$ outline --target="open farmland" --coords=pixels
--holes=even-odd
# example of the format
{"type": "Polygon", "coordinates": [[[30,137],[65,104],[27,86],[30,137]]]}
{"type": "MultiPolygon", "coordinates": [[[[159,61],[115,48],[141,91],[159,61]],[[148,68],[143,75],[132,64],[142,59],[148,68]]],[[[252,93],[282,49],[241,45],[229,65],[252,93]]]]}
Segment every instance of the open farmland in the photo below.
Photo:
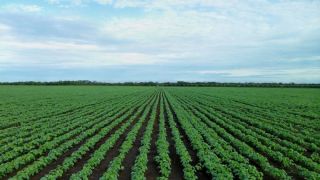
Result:
{"type": "Polygon", "coordinates": [[[234,88],[164,87],[66,86],[0,86],[0,179],[131,179],[277,179],[320,179],[320,89],[286,88],[234,88]]]}

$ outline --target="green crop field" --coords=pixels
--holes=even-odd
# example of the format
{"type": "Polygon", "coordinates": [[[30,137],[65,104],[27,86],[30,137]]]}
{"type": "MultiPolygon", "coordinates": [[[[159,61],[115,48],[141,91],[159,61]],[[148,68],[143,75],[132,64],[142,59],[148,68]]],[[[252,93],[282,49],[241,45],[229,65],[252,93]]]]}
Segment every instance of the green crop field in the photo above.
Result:
{"type": "Polygon", "coordinates": [[[128,87],[106,86],[0,86],[0,179],[124,179],[267,179],[320,179],[320,90],[315,88],[260,88],[200,87],[128,87]]]}

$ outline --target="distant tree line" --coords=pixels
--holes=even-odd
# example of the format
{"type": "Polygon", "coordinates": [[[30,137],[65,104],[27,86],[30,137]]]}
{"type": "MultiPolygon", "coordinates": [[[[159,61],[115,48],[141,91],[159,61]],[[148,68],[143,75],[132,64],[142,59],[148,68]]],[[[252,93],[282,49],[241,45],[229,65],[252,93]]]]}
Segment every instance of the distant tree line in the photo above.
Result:
{"type": "Polygon", "coordinates": [[[193,87],[191,86],[200,87],[303,87],[316,88],[320,88],[320,84],[316,83],[312,84],[288,83],[256,83],[252,82],[244,83],[239,83],[217,82],[187,82],[183,81],[171,82],[151,82],[153,81],[147,82],[125,82],[113,83],[93,81],[84,80],[81,80],[77,81],[62,81],[40,82],[33,81],[13,82],[0,82],[0,85],[55,85],[95,85],[118,86],[188,86],[193,87]]]}

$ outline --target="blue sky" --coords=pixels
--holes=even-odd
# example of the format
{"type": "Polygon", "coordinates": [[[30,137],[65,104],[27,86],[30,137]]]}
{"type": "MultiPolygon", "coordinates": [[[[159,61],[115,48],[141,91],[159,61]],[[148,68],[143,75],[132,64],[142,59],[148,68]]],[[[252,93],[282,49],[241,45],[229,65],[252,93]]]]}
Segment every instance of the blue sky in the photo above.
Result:
{"type": "Polygon", "coordinates": [[[320,1],[316,0],[205,0],[161,0],[157,1],[145,0],[32,0],[25,1],[19,0],[1,0],[0,5],[0,81],[25,81],[92,80],[112,82],[135,81],[208,81],[231,82],[281,82],[320,83],[320,1]]]}

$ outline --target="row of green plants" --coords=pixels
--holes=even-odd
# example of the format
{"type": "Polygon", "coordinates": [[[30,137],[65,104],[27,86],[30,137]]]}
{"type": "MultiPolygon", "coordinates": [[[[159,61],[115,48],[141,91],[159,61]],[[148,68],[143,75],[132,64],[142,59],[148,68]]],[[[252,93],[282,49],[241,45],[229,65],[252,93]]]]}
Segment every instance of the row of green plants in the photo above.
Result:
{"type": "MultiPolygon", "coordinates": [[[[159,123],[159,132],[156,137],[156,156],[152,156],[156,162],[159,173],[158,179],[170,179],[171,165],[168,136],[172,136],[173,145],[181,163],[184,179],[199,179],[199,174],[204,172],[213,179],[291,179],[295,178],[306,179],[320,179],[320,141],[317,134],[316,119],[318,115],[312,109],[306,112],[294,111],[293,107],[308,108],[312,103],[301,106],[290,105],[291,100],[283,103],[276,100],[269,100],[265,97],[258,100],[253,99],[259,96],[245,97],[236,94],[237,90],[230,90],[229,95],[223,90],[216,90],[216,94],[211,93],[211,89],[192,88],[188,89],[174,88],[149,88],[145,91],[138,88],[132,91],[126,90],[104,94],[100,91],[95,93],[92,100],[87,93],[81,101],[82,92],[73,97],[66,97],[65,102],[58,104],[57,108],[65,108],[58,111],[46,110],[46,106],[41,108],[34,104],[31,112],[41,111],[32,118],[29,113],[19,116],[19,112],[14,112],[14,116],[0,123],[0,179],[31,179],[40,174],[47,172],[46,167],[50,166],[52,170],[44,176],[41,180],[65,178],[70,175],[66,173],[74,167],[82,169],[71,175],[71,179],[90,179],[101,167],[101,162],[105,162],[109,151],[124,138],[117,153],[109,163],[100,179],[118,179],[120,173],[124,167],[124,160],[137,141],[141,145],[132,167],[129,167],[131,171],[131,179],[145,179],[149,161],[151,144],[155,123],[159,123]],[[188,150],[186,143],[190,143],[192,150],[188,150]],[[195,151],[196,157],[192,157],[190,152],[195,151]],[[137,139],[139,132],[142,132],[141,139],[137,139]],[[62,156],[67,152],[71,154],[66,157],[62,156]],[[85,162],[77,163],[84,158],[85,162]],[[305,130],[300,129],[305,125],[305,130]],[[286,105],[291,107],[281,107],[286,105]],[[159,117],[157,112],[159,107],[159,117]],[[59,164],[54,162],[58,160],[59,164]]],[[[8,97],[6,100],[10,105],[5,109],[14,111],[18,98],[11,102],[8,97]]],[[[36,104],[55,102],[53,97],[40,100],[36,104]]],[[[31,97],[22,100],[32,99],[31,97]]]]}
{"type": "Polygon", "coordinates": [[[238,153],[245,157],[249,159],[251,163],[253,163],[260,168],[263,172],[263,174],[267,174],[274,178],[279,179],[289,179],[289,178],[285,171],[274,167],[269,163],[267,158],[258,153],[252,148],[245,143],[236,138],[230,134],[223,128],[219,126],[215,123],[215,119],[210,119],[205,115],[197,111],[193,111],[193,113],[199,118],[197,119],[202,121],[212,129],[223,139],[229,143],[233,148],[237,150],[238,153]]]}
{"type": "Polygon", "coordinates": [[[231,146],[224,146],[223,141],[221,144],[221,138],[217,136],[217,135],[212,129],[207,126],[202,122],[197,120],[197,117],[193,114],[191,109],[190,109],[183,105],[188,103],[182,102],[184,103],[180,103],[181,105],[188,114],[188,119],[191,123],[201,134],[206,141],[211,147],[211,151],[215,153],[221,160],[221,162],[231,169],[233,174],[240,179],[262,179],[262,173],[261,173],[252,165],[250,165],[249,161],[245,158],[239,154],[232,148],[229,147],[231,146]]]}
{"type": "Polygon", "coordinates": [[[215,179],[233,179],[233,175],[230,169],[223,164],[221,162],[220,158],[216,157],[218,156],[212,152],[209,145],[206,143],[200,133],[191,125],[187,119],[188,118],[188,114],[179,106],[175,99],[170,96],[171,95],[166,94],[168,100],[173,112],[176,113],[177,119],[182,128],[186,133],[193,149],[197,152],[197,155],[201,163],[211,177],[215,179]]]}
{"type": "Polygon", "coordinates": [[[199,179],[198,178],[196,175],[196,170],[194,166],[193,167],[193,162],[191,157],[181,137],[182,136],[177,127],[177,124],[174,119],[173,115],[170,110],[168,103],[165,99],[164,101],[164,114],[166,115],[167,119],[172,135],[173,140],[175,144],[174,145],[176,152],[179,156],[180,160],[180,162],[182,165],[183,169],[184,179],[189,180],[199,179]]]}
{"type": "MultiPolygon", "coordinates": [[[[73,123],[78,124],[78,118],[92,116],[93,113],[98,114],[103,112],[104,108],[116,106],[120,102],[116,101],[107,101],[110,102],[106,105],[102,104],[96,105],[92,107],[91,106],[84,109],[82,108],[77,109],[71,114],[66,114],[55,117],[53,117],[50,119],[45,118],[19,128],[19,133],[12,131],[6,138],[2,138],[0,142],[1,146],[0,151],[3,152],[8,152],[13,149],[16,151],[21,151],[15,148],[19,147],[30,146],[26,143],[32,141],[32,144],[41,145],[42,143],[60,135],[60,134],[55,133],[59,130],[65,130],[60,127],[65,127],[73,125],[73,123]],[[49,139],[47,138],[49,134],[51,135],[49,139]],[[68,121],[65,121],[67,117],[68,121]]],[[[122,102],[126,100],[126,98],[122,98],[122,102]]],[[[65,129],[67,133],[69,130],[65,129]]]]}
{"type": "Polygon", "coordinates": [[[256,88],[248,89],[225,89],[219,93],[215,89],[211,88],[212,89],[194,89],[194,92],[199,93],[206,94],[212,96],[214,95],[226,100],[233,100],[232,105],[238,105],[243,107],[244,104],[257,109],[262,109],[266,112],[273,114],[279,115],[280,121],[282,117],[292,121],[296,119],[298,121],[302,120],[306,120],[312,123],[318,118],[320,118],[317,106],[319,99],[315,95],[317,90],[305,89],[254,89],[256,88]]]}
{"type": "MultiPolygon", "coordinates": [[[[284,139],[282,139],[261,129],[257,127],[248,125],[245,121],[240,121],[232,116],[224,115],[225,116],[229,117],[229,119],[233,121],[237,124],[240,124],[244,126],[248,127],[254,131],[258,134],[258,137],[264,137],[268,139],[269,141],[273,141],[278,144],[285,147],[292,149],[301,153],[305,152],[306,150],[306,149],[294,143],[284,139]]],[[[204,104],[205,100],[199,101],[201,100],[193,99],[191,95],[187,97],[190,99],[192,99],[192,102],[197,104],[197,106],[204,106],[208,108],[208,107],[212,108],[208,111],[212,112],[219,111],[218,109],[217,111],[217,107],[213,106],[213,103],[205,103],[204,104]]],[[[255,119],[256,121],[260,121],[259,119],[255,119]]],[[[231,109],[228,111],[232,111],[231,109]]],[[[219,115],[221,114],[219,113],[218,113],[219,115]]],[[[248,112],[247,115],[249,115],[248,112]]]]}
{"type": "MultiPolygon", "coordinates": [[[[43,144],[57,137],[61,136],[70,131],[78,128],[84,123],[90,122],[98,117],[104,116],[106,114],[104,111],[104,107],[95,107],[95,109],[89,109],[78,115],[67,120],[66,122],[66,118],[57,119],[56,124],[49,123],[41,127],[43,130],[39,132],[39,131],[26,138],[21,138],[20,137],[21,141],[14,141],[11,143],[1,147],[0,150],[2,152],[6,152],[0,158],[0,163],[4,163],[14,159],[15,158],[34,149],[38,148],[43,144]],[[95,110],[95,115],[88,115],[88,111],[93,113],[95,110]],[[84,119],[84,121],[79,122],[79,119],[84,119]]],[[[110,112],[115,111],[112,108],[110,112]]],[[[108,113],[106,117],[111,116],[108,113]]]]}
{"type": "Polygon", "coordinates": [[[158,138],[156,142],[157,151],[157,155],[155,158],[155,160],[158,164],[159,171],[160,173],[160,177],[157,178],[160,180],[168,180],[171,172],[171,160],[169,154],[170,154],[169,149],[169,144],[167,140],[167,134],[166,123],[164,115],[164,110],[163,93],[161,93],[160,105],[159,120],[159,131],[158,138]]]}
{"type": "MultiPolygon", "coordinates": [[[[79,109],[79,107],[83,106],[83,104],[81,103],[70,104],[70,102],[66,101],[62,101],[64,102],[59,103],[57,108],[58,111],[52,111],[51,109],[38,106],[31,108],[29,106],[30,110],[31,111],[23,112],[19,113],[19,109],[16,109],[15,105],[11,107],[11,105],[16,103],[10,102],[9,101],[6,107],[9,109],[5,109],[5,112],[15,112],[9,116],[7,115],[5,119],[1,120],[0,127],[0,128],[4,133],[11,132],[15,132],[19,129],[25,125],[29,125],[35,123],[40,120],[49,119],[52,117],[60,116],[66,112],[71,112],[71,111],[79,109]],[[20,114],[18,115],[14,115],[16,114],[20,114]],[[67,107],[69,108],[64,108],[67,107]]],[[[42,103],[40,104],[50,103],[50,100],[46,100],[46,101],[42,103]]],[[[23,101],[24,100],[20,100],[21,103],[24,103],[23,101]]],[[[30,106],[34,106],[31,103],[30,106]]],[[[26,109],[24,108],[26,107],[22,108],[20,109],[26,109]]],[[[25,103],[29,103],[30,102],[25,102],[25,103]]],[[[1,138],[3,135],[0,136],[1,138]]]]}
{"type": "MultiPolygon", "coordinates": [[[[291,149],[287,149],[278,145],[274,143],[273,144],[267,139],[263,139],[268,142],[267,146],[262,145],[258,140],[259,135],[254,133],[247,127],[243,127],[239,126],[239,123],[235,122],[228,121],[227,117],[221,116],[216,115],[214,111],[210,110],[206,110],[210,106],[202,106],[198,104],[193,105],[197,111],[201,112],[215,120],[216,123],[230,132],[236,137],[240,138],[240,140],[247,143],[252,146],[260,152],[262,152],[272,159],[276,161],[281,164],[285,168],[292,168],[293,165],[298,169],[300,174],[309,174],[308,178],[309,177],[317,177],[315,172],[310,171],[306,171],[306,169],[301,167],[298,165],[293,163],[292,159],[284,156],[284,155],[277,151],[273,151],[270,147],[278,146],[278,150],[280,148],[287,150],[283,153],[287,152],[291,158],[294,158],[296,161],[303,162],[302,164],[311,168],[316,171],[318,171],[318,165],[310,160],[311,159],[304,158],[296,152],[291,149]],[[242,134],[244,131],[247,135],[242,134]],[[215,115],[218,117],[211,117],[215,115]],[[293,153],[290,156],[290,152],[293,153]]],[[[193,103],[196,101],[190,101],[193,103]]]]}
{"type": "MultiPolygon", "coordinates": [[[[78,120],[81,125],[80,127],[72,130],[65,134],[43,144],[38,149],[34,149],[30,151],[26,154],[24,154],[9,162],[0,167],[0,177],[2,177],[9,173],[19,169],[23,168],[25,169],[18,171],[17,176],[23,175],[24,176],[33,175],[39,171],[51,162],[56,159],[60,155],[73,146],[79,143],[89,137],[93,135],[100,129],[109,123],[112,119],[105,115],[99,117],[99,114],[89,119],[83,118],[78,120]],[[24,168],[24,164],[28,164],[32,162],[32,164],[24,168]],[[109,119],[106,122],[105,118],[109,119]]],[[[114,111],[111,111],[106,114],[114,114],[114,111]]],[[[64,129],[68,129],[67,127],[64,129]]],[[[121,109],[121,107],[118,108],[121,109]]]]}
{"type": "MultiPolygon", "coordinates": [[[[316,145],[320,146],[320,142],[319,139],[316,139],[309,135],[311,134],[320,130],[320,129],[317,129],[316,121],[312,121],[308,120],[307,123],[305,118],[299,118],[283,112],[283,108],[286,106],[277,107],[273,107],[276,105],[272,104],[267,108],[255,108],[257,105],[253,107],[245,109],[243,106],[235,106],[236,102],[225,98],[220,98],[217,102],[216,99],[206,95],[205,101],[208,99],[217,103],[210,105],[216,107],[214,108],[222,109],[225,113],[231,114],[233,116],[238,116],[242,114],[243,116],[238,118],[246,118],[250,117],[256,119],[260,116],[259,122],[266,124],[275,124],[275,129],[282,132],[284,131],[288,134],[292,134],[291,138],[296,136],[310,143],[316,143],[316,145]],[[296,127],[303,128],[303,131],[294,128],[296,127]],[[228,109],[223,110],[226,106],[228,109]],[[231,113],[235,111],[237,113],[231,113]],[[229,108],[234,106],[232,109],[229,108]],[[250,110],[253,108],[255,110],[250,110]],[[313,130],[309,132],[309,130],[313,130]]],[[[203,98],[200,98],[201,103],[203,98]]],[[[309,145],[305,146],[308,147],[309,145]]],[[[300,141],[294,141],[299,142],[300,141]]]]}
{"type": "Polygon", "coordinates": [[[144,131],[144,133],[141,140],[141,144],[139,149],[139,153],[136,158],[133,166],[131,170],[131,179],[136,180],[142,180],[146,179],[144,175],[146,173],[148,161],[148,153],[150,153],[151,142],[154,124],[156,120],[156,110],[159,105],[160,95],[158,95],[157,100],[157,105],[158,106],[153,106],[152,112],[150,116],[149,120],[144,131]]]}
{"type": "Polygon", "coordinates": [[[225,124],[229,127],[237,130],[235,131],[230,131],[235,133],[239,132],[235,135],[239,137],[244,133],[243,138],[249,141],[248,143],[253,145],[258,148],[259,151],[267,153],[271,158],[280,163],[283,167],[288,168],[294,165],[293,162],[297,162],[296,163],[306,167],[313,171],[320,172],[320,165],[316,163],[311,159],[306,157],[292,148],[288,148],[275,143],[269,138],[264,137],[257,133],[251,130],[249,126],[243,126],[237,121],[229,120],[233,118],[228,118],[212,111],[208,109],[209,105],[207,106],[202,106],[197,104],[197,108],[201,111],[206,111],[207,114],[214,115],[218,117],[218,119],[224,120],[225,124]],[[201,106],[201,110],[199,107],[201,106]]]}
{"type": "MultiPolygon", "coordinates": [[[[83,125],[83,126],[67,133],[62,136],[60,136],[51,141],[49,141],[45,143],[37,149],[34,149],[30,151],[26,154],[24,154],[16,158],[12,161],[2,164],[4,165],[0,167],[0,177],[2,177],[7,174],[13,172],[11,171],[17,170],[24,167],[24,165],[34,161],[40,156],[44,154],[48,151],[50,151],[48,155],[49,156],[50,154],[54,154],[53,152],[57,151],[57,146],[63,147],[67,149],[71,143],[73,146],[73,142],[75,142],[79,140],[79,138],[83,139],[86,137],[80,136],[77,138],[70,141],[66,141],[69,139],[81,133],[85,130],[86,126],[87,125],[83,125]],[[69,144],[67,145],[64,144],[69,144]]],[[[47,156],[42,156],[43,158],[47,156]]]]}
{"type": "Polygon", "coordinates": [[[121,132],[126,129],[129,124],[132,123],[132,119],[138,115],[133,115],[136,113],[140,113],[133,110],[147,102],[145,102],[145,98],[141,98],[138,102],[133,102],[133,107],[129,106],[128,108],[131,110],[125,109],[126,113],[119,112],[118,115],[122,115],[120,117],[116,119],[109,125],[100,130],[98,133],[84,143],[80,148],[75,151],[68,157],[64,159],[63,163],[58,166],[53,170],[51,171],[45,176],[41,179],[55,179],[59,178],[63,176],[65,172],[75,165],[76,165],[77,161],[79,160],[86,154],[95,147],[96,143],[102,139],[104,137],[114,128],[119,124],[123,122],[127,119],[129,120],[121,127],[123,130],[120,130],[115,133],[116,135],[112,135],[111,140],[106,140],[108,141],[104,144],[108,144],[108,148],[115,140],[117,140],[116,136],[122,133],[121,132]]]}
{"type": "MultiPolygon", "coordinates": [[[[241,131],[242,132],[246,134],[247,138],[243,137],[243,138],[252,140],[248,143],[253,143],[258,141],[262,143],[256,146],[261,152],[265,152],[270,155],[273,159],[281,164],[286,168],[290,168],[293,164],[293,162],[296,162],[296,165],[301,165],[308,168],[313,171],[320,172],[320,168],[319,164],[318,164],[311,159],[296,151],[291,147],[288,148],[286,147],[273,142],[271,138],[267,138],[260,135],[260,133],[257,133],[251,130],[252,129],[248,126],[242,126],[240,122],[235,120],[233,121],[229,120],[233,118],[228,118],[224,117],[219,114],[212,111],[213,110],[208,110],[208,106],[200,106],[202,107],[200,110],[198,106],[199,111],[203,110],[202,111],[207,109],[207,113],[212,115],[216,115],[219,119],[222,119],[227,122],[228,126],[232,124],[235,129],[237,129],[237,132],[241,131]]],[[[239,136],[239,134],[236,135],[239,136]]]]}
{"type": "Polygon", "coordinates": [[[126,155],[133,146],[133,144],[137,137],[139,131],[145,121],[149,119],[150,114],[154,113],[156,106],[157,98],[159,98],[158,96],[153,103],[153,105],[147,107],[143,113],[143,114],[139,120],[135,123],[133,127],[127,135],[125,140],[120,147],[119,152],[119,154],[115,157],[113,159],[110,163],[109,166],[105,172],[100,178],[101,180],[118,179],[119,173],[121,171],[122,167],[122,162],[126,156],[126,155]]]}
{"type": "Polygon", "coordinates": [[[112,100],[123,96],[134,95],[138,93],[142,93],[148,88],[127,88],[109,87],[103,88],[95,87],[91,88],[81,87],[52,87],[48,88],[40,87],[2,87],[0,95],[3,106],[1,106],[0,123],[0,130],[12,130],[17,131],[25,125],[33,123],[44,118],[49,118],[61,115],[68,114],[74,110],[87,106],[91,104],[96,104],[108,100],[112,100]]]}
{"type": "MultiPolygon", "coordinates": [[[[18,138],[22,140],[22,138],[24,142],[29,142],[33,135],[34,136],[38,136],[39,133],[43,131],[44,128],[48,125],[54,125],[51,127],[53,127],[57,124],[66,123],[62,114],[48,118],[42,118],[36,121],[31,121],[32,123],[25,124],[25,123],[20,127],[9,128],[4,130],[2,130],[0,143],[2,148],[3,147],[10,145],[7,143],[12,143],[16,142],[14,138],[18,138]],[[17,134],[17,130],[19,130],[19,134],[17,134]]],[[[83,112],[83,109],[74,109],[75,113],[71,114],[66,114],[69,116],[71,115],[70,119],[71,121],[73,117],[79,117],[79,114],[85,114],[86,112],[87,111],[83,112]]],[[[85,110],[90,110],[90,108],[89,108],[85,110]]]]}
{"type": "MultiPolygon", "coordinates": [[[[208,108],[209,106],[212,110],[210,111],[218,111],[220,115],[226,116],[232,119],[236,118],[237,122],[241,124],[248,124],[249,120],[252,124],[253,122],[252,121],[258,122],[262,124],[270,126],[270,124],[261,120],[262,119],[254,118],[255,117],[250,118],[251,113],[247,113],[246,111],[241,110],[241,108],[235,109],[229,108],[231,103],[229,104],[227,103],[221,104],[219,103],[226,100],[219,99],[219,101],[213,101],[216,103],[209,103],[212,102],[208,100],[207,96],[206,99],[200,98],[191,94],[186,94],[183,96],[187,97],[193,101],[204,106],[208,108]],[[242,119],[239,122],[238,119],[242,119]]],[[[303,140],[314,139],[312,137],[308,136],[302,136],[296,135],[300,138],[295,137],[292,133],[294,132],[287,132],[289,131],[283,132],[286,130],[282,129],[277,129],[278,128],[280,127],[276,126],[272,126],[272,127],[278,130],[279,133],[274,134],[267,131],[259,126],[249,124],[250,127],[255,129],[255,131],[259,131],[259,134],[263,134],[264,136],[268,136],[268,138],[272,137],[272,140],[276,140],[282,145],[286,146],[291,149],[293,149],[297,151],[302,152],[306,151],[307,146],[309,150],[318,151],[319,151],[319,147],[317,147],[317,144],[308,143],[303,140]],[[290,134],[290,137],[287,141],[286,138],[283,138],[284,134],[290,134]],[[290,138],[294,138],[294,141],[290,140],[290,138]]],[[[287,124],[283,122],[282,124],[287,124]]]]}
{"type": "Polygon", "coordinates": [[[110,92],[107,94],[103,94],[102,98],[100,94],[94,94],[95,97],[91,97],[93,94],[91,94],[85,98],[82,96],[78,98],[77,95],[71,96],[62,95],[64,99],[61,99],[61,94],[55,94],[55,90],[51,92],[49,89],[49,93],[33,91],[31,94],[29,91],[28,96],[23,96],[23,93],[19,93],[19,95],[11,96],[18,98],[13,101],[11,97],[7,102],[3,97],[2,99],[6,104],[4,112],[10,112],[10,115],[3,114],[4,118],[0,122],[0,129],[2,130],[3,134],[7,132],[16,132],[27,126],[32,125],[39,122],[45,122],[42,120],[46,120],[46,122],[50,122],[51,118],[62,117],[66,115],[75,114],[75,111],[82,109],[89,106],[103,103],[107,101],[119,98],[123,96],[129,96],[134,93],[139,93],[135,91],[131,92],[127,91],[110,92]],[[54,106],[49,106],[50,104],[54,104],[54,106]],[[41,94],[40,98],[37,97],[41,94]],[[91,100],[98,99],[94,101],[91,100]]]}

